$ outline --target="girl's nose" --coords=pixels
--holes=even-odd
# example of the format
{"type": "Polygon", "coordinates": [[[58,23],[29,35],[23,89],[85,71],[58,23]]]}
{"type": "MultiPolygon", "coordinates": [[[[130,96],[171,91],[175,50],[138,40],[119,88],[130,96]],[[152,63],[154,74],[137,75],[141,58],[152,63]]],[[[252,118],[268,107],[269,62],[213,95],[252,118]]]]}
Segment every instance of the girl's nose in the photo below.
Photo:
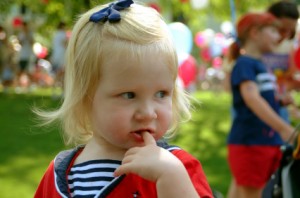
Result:
{"type": "Polygon", "coordinates": [[[150,121],[156,119],[157,119],[157,114],[155,110],[154,105],[149,102],[148,103],[144,103],[141,105],[139,107],[135,114],[135,119],[139,120],[140,121],[150,121]]]}
{"type": "Polygon", "coordinates": [[[276,39],[278,42],[281,38],[281,36],[279,32],[278,32],[276,36],[276,39]]]}

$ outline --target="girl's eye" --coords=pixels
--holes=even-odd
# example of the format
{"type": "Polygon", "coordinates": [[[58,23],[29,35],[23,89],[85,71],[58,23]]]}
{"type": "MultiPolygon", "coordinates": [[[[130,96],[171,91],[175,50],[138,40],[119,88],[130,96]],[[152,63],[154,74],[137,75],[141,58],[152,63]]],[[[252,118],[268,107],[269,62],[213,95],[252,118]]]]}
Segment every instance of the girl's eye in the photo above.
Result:
{"type": "Polygon", "coordinates": [[[156,93],[156,97],[161,98],[163,98],[167,95],[166,91],[160,91],[156,93]]]}
{"type": "Polygon", "coordinates": [[[122,96],[123,98],[128,99],[133,99],[135,96],[136,95],[132,92],[125,92],[127,93],[123,93],[122,96]]]}

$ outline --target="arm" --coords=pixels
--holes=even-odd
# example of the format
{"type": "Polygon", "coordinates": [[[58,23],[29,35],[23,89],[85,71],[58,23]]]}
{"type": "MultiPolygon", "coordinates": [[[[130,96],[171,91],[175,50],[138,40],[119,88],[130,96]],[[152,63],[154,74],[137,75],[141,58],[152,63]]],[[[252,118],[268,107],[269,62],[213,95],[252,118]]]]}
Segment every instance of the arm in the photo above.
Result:
{"type": "Polygon", "coordinates": [[[223,81],[224,89],[226,92],[231,92],[231,88],[230,83],[231,73],[230,72],[226,72],[225,70],[225,76],[223,81]]]}
{"type": "Polygon", "coordinates": [[[171,153],[164,149],[157,146],[154,138],[148,133],[144,131],[143,136],[145,143],[145,147],[137,147],[129,149],[126,153],[121,165],[115,172],[115,176],[119,176],[123,174],[133,173],[138,175],[148,180],[155,182],[156,184],[157,193],[159,198],[180,198],[184,197],[195,198],[199,198],[197,192],[192,183],[187,171],[181,161],[171,153]]]}
{"type": "Polygon", "coordinates": [[[287,141],[288,139],[291,135],[293,131],[293,127],[288,124],[283,120],[280,117],[269,105],[265,99],[261,97],[261,96],[258,89],[256,84],[252,81],[245,81],[241,83],[240,87],[240,91],[243,98],[247,106],[264,122],[272,128],[280,133],[280,135],[284,141],[287,141]]]}
{"type": "Polygon", "coordinates": [[[162,197],[163,198],[167,197],[174,198],[178,197],[179,198],[185,197],[194,198],[198,198],[199,196],[196,191],[183,164],[179,161],[177,165],[174,162],[174,167],[169,167],[167,171],[163,171],[166,172],[157,179],[156,184],[158,195],[158,197],[162,197]]]}

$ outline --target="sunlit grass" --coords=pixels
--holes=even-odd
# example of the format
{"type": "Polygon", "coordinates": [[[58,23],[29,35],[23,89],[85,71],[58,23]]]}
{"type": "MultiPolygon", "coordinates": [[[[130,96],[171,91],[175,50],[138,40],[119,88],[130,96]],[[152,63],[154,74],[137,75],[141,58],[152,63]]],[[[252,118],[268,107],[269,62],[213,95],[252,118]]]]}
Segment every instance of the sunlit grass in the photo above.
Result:
{"type": "MultiPolygon", "coordinates": [[[[27,94],[17,94],[11,93],[5,94],[0,92],[0,121],[1,125],[0,134],[0,195],[1,198],[14,198],[18,197],[27,198],[32,198],[38,184],[49,163],[60,150],[67,149],[64,145],[59,131],[56,127],[48,128],[40,128],[36,126],[35,116],[30,109],[34,106],[45,108],[55,108],[60,104],[60,100],[52,99],[52,94],[51,89],[36,89],[35,91],[27,94]]],[[[228,94],[221,93],[201,92],[194,93],[195,98],[201,103],[195,103],[195,110],[191,121],[182,125],[177,134],[169,143],[175,144],[188,151],[200,160],[209,182],[212,188],[222,192],[225,196],[230,180],[230,175],[226,158],[227,153],[226,146],[226,140],[230,125],[230,116],[229,112],[230,98],[228,94]]],[[[300,98],[297,94],[296,102],[300,103],[300,98]]]]}
{"type": "Polygon", "coordinates": [[[200,160],[209,182],[212,188],[226,194],[226,193],[230,179],[229,171],[226,159],[227,152],[226,147],[226,139],[230,126],[230,116],[229,112],[230,100],[229,94],[209,92],[198,92],[193,95],[201,103],[195,102],[195,109],[191,121],[182,125],[177,136],[172,142],[180,146],[184,149],[188,151],[200,160]]]}
{"type": "MultiPolygon", "coordinates": [[[[48,108],[53,108],[59,105],[60,101],[51,99],[51,90],[40,89],[28,94],[0,94],[0,100],[1,134],[3,138],[0,139],[0,149],[5,152],[0,153],[0,184],[2,198],[19,197],[26,198],[32,197],[37,186],[43,174],[49,163],[59,151],[66,148],[63,144],[62,139],[57,128],[44,129],[36,127],[35,117],[31,110],[33,106],[48,108]]],[[[191,121],[182,125],[177,135],[171,142],[179,146],[188,151],[201,161],[209,182],[213,188],[226,193],[229,176],[226,160],[225,140],[229,125],[227,112],[229,101],[229,96],[205,92],[195,94],[196,99],[202,103],[195,103],[195,110],[191,121]]]]}
{"type": "Polygon", "coordinates": [[[1,127],[0,134],[2,138],[0,138],[0,192],[1,198],[14,198],[18,197],[27,198],[32,198],[35,190],[40,180],[50,161],[56,155],[58,151],[65,148],[57,128],[43,129],[36,127],[35,117],[31,110],[33,106],[52,108],[59,104],[59,100],[52,100],[49,94],[46,93],[47,90],[42,90],[34,93],[24,94],[18,94],[10,93],[6,94],[0,93],[0,118],[1,127]]]}

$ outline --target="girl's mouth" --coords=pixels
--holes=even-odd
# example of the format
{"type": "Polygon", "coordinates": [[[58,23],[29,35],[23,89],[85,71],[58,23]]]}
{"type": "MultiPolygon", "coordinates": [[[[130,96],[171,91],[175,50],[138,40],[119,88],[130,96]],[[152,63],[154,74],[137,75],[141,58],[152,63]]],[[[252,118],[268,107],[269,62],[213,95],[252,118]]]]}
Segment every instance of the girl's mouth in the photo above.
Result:
{"type": "Polygon", "coordinates": [[[152,136],[153,134],[154,133],[149,130],[137,130],[139,131],[135,131],[130,133],[134,139],[135,141],[139,142],[143,142],[144,141],[143,138],[142,134],[143,132],[147,132],[151,134],[152,136]]]}

